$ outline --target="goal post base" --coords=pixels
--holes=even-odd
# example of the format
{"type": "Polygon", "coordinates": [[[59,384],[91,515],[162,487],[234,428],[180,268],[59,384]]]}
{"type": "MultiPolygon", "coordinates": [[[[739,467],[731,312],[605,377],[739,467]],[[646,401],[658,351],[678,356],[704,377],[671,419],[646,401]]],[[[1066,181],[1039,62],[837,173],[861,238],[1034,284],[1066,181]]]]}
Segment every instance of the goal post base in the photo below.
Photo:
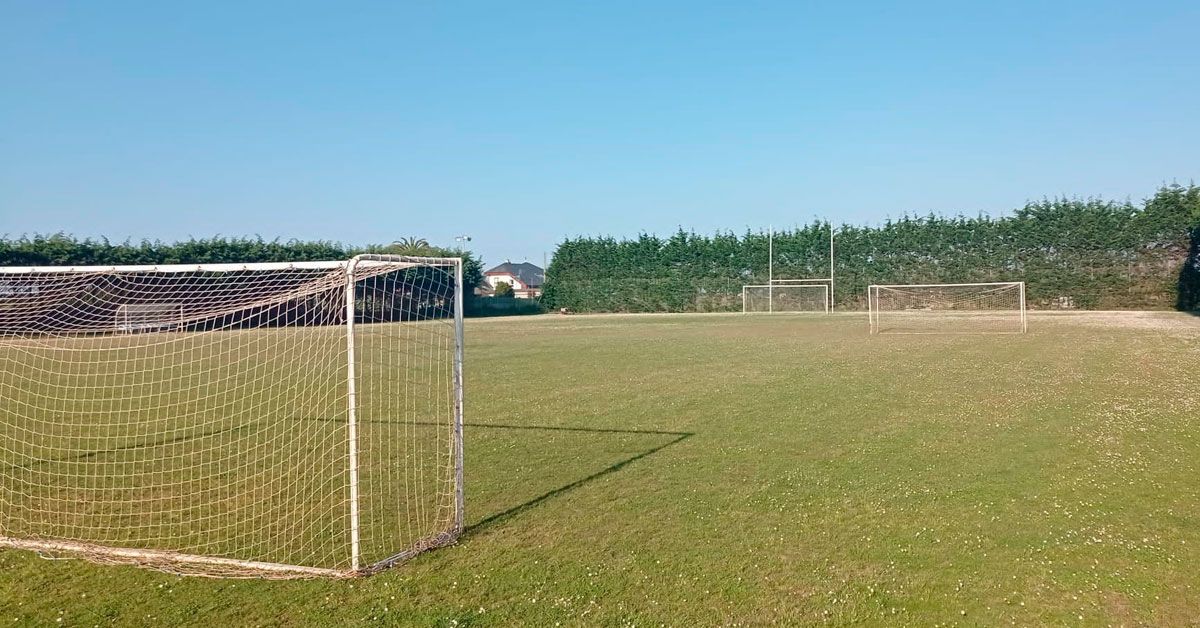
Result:
{"type": "Polygon", "coordinates": [[[65,554],[95,562],[133,565],[186,575],[206,575],[215,577],[320,578],[338,578],[355,576],[355,572],[331,569],[198,555],[160,550],[138,549],[96,545],[71,541],[23,539],[0,536],[0,547],[33,551],[45,554],[65,554]]]}

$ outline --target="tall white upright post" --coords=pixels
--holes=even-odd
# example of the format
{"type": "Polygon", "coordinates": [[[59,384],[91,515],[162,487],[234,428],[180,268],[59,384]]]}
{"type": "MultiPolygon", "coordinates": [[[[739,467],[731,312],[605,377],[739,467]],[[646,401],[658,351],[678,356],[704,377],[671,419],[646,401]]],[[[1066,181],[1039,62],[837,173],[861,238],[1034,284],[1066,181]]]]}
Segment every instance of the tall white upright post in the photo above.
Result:
{"type": "Polygon", "coordinates": [[[1020,282],[1020,303],[1021,313],[1022,333],[1027,333],[1026,297],[1025,282],[1020,282]]]}
{"type": "Polygon", "coordinates": [[[455,405],[454,427],[455,441],[454,445],[456,494],[455,499],[455,522],[456,534],[461,534],[464,528],[465,505],[464,482],[464,452],[463,448],[464,386],[463,366],[464,344],[464,301],[466,293],[463,284],[463,260],[459,259],[455,269],[455,305],[454,309],[455,323],[454,383],[455,405]]]}
{"type": "Polygon", "coordinates": [[[877,332],[878,323],[877,300],[877,289],[873,286],[868,286],[867,290],[868,302],[869,334],[873,334],[877,332]]]}
{"type": "Polygon", "coordinates": [[[774,284],[773,277],[773,224],[769,228],[769,240],[768,283],[769,312],[773,312],[773,306],[774,302],[773,297],[773,288],[774,284]]]}
{"type": "Polygon", "coordinates": [[[358,571],[360,564],[360,555],[358,449],[356,403],[355,315],[355,269],[359,258],[354,258],[347,264],[346,273],[345,307],[346,311],[347,371],[347,413],[349,506],[351,549],[351,571],[358,571]]]}
{"type": "Polygon", "coordinates": [[[829,300],[829,311],[832,312],[834,304],[834,228],[831,221],[829,225],[830,231],[830,259],[829,300]]]}

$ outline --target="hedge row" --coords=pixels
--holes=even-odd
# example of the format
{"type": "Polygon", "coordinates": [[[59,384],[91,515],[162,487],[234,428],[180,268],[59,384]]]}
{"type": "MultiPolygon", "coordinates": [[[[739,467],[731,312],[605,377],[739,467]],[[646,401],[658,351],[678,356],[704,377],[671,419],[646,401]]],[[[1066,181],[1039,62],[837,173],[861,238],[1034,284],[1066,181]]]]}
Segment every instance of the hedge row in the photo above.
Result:
{"type": "MultiPolygon", "coordinates": [[[[841,225],[836,229],[835,300],[840,309],[865,308],[865,287],[875,283],[909,283],[1026,281],[1031,308],[1158,309],[1200,307],[1200,259],[1196,243],[1200,229],[1200,187],[1173,185],[1162,188],[1142,204],[1096,200],[1047,200],[1029,204],[1002,218],[974,217],[907,216],[876,227],[841,225]]],[[[666,239],[647,234],[631,239],[585,237],[565,241],[558,247],[549,270],[543,301],[548,307],[600,312],[736,311],[741,309],[741,285],[767,282],[768,249],[766,233],[702,235],[681,231],[666,239]]],[[[828,224],[819,222],[775,234],[775,279],[829,277],[828,224]]]]}

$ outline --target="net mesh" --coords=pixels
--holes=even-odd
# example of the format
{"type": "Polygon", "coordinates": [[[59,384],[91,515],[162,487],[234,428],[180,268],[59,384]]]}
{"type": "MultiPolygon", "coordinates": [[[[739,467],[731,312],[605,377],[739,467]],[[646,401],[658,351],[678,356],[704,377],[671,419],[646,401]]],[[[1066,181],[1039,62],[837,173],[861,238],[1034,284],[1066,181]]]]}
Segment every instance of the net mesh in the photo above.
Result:
{"type": "Polygon", "coordinates": [[[456,317],[456,261],[388,257],[296,267],[171,271],[148,269],[0,273],[0,544],[82,556],[100,561],[132,562],[174,572],[203,575],[280,577],[361,573],[451,541],[461,528],[456,441],[455,353],[461,327],[456,317]],[[350,424],[351,374],[353,370],[355,425],[350,424]],[[353,294],[354,320],[347,318],[347,294],[353,294]]]}
{"type": "Polygon", "coordinates": [[[828,285],[818,284],[792,284],[788,285],[756,285],[743,287],[743,311],[747,313],[781,313],[826,312],[828,307],[828,285]]]}
{"type": "Polygon", "coordinates": [[[871,286],[869,290],[872,330],[876,333],[1022,333],[1025,325],[1022,283],[990,283],[984,284],[909,286],[871,286]]]}

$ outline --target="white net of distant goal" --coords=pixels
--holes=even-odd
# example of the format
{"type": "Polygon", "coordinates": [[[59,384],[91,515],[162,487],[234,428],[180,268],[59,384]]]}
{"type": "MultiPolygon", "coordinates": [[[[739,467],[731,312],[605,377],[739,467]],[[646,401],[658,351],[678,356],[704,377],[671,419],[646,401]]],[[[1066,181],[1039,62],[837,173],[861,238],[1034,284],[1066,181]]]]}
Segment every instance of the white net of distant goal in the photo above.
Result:
{"type": "Polygon", "coordinates": [[[743,313],[798,313],[815,312],[824,313],[829,311],[829,284],[806,284],[743,285],[743,313]]]}
{"type": "Polygon", "coordinates": [[[1023,282],[997,282],[992,283],[895,285],[871,285],[868,290],[870,329],[872,333],[936,334],[941,333],[1024,333],[1027,327],[1026,316],[1025,287],[1023,282]]]}
{"type": "Polygon", "coordinates": [[[179,330],[183,323],[183,304],[155,303],[149,304],[123,304],[117,307],[115,324],[118,331],[133,333],[149,331],[179,330]]]}
{"type": "Polygon", "coordinates": [[[370,573],[454,540],[462,531],[462,285],[460,259],[361,256],[349,261],[268,264],[93,268],[0,268],[0,545],[105,562],[131,563],[183,574],[262,577],[344,576],[370,573]]]}

